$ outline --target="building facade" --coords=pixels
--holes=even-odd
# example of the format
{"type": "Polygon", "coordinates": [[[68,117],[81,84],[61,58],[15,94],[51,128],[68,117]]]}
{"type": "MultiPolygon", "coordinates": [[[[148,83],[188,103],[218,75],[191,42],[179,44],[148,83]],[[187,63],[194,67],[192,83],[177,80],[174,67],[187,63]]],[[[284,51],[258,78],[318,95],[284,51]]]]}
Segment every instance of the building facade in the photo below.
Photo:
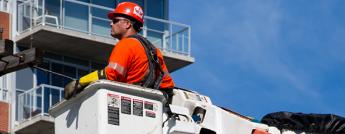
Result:
{"type": "Polygon", "coordinates": [[[54,120],[49,115],[48,111],[51,106],[63,100],[63,86],[73,79],[76,79],[94,70],[104,68],[111,51],[117,41],[110,36],[110,22],[107,18],[107,13],[112,10],[119,3],[125,1],[131,1],[137,3],[143,7],[145,14],[145,26],[140,34],[146,37],[157,47],[161,49],[170,72],[180,69],[194,62],[194,58],[191,55],[191,30],[190,26],[169,20],[169,0],[0,0],[0,28],[4,28],[3,35],[4,39],[12,39],[15,43],[15,48],[14,52],[19,52],[26,49],[35,47],[44,50],[44,54],[43,61],[37,66],[43,69],[32,68],[28,68],[4,75],[0,77],[0,133],[33,134],[43,133],[54,134],[54,120]]]}

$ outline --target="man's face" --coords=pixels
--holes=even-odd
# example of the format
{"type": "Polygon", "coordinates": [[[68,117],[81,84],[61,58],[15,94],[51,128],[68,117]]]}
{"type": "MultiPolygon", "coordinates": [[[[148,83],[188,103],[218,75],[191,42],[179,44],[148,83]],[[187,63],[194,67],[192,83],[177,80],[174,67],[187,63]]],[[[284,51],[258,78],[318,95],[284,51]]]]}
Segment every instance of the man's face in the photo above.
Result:
{"type": "Polygon", "coordinates": [[[118,39],[121,39],[123,35],[126,31],[126,26],[125,24],[128,20],[126,18],[120,17],[115,17],[110,24],[111,28],[111,36],[118,39]]]}

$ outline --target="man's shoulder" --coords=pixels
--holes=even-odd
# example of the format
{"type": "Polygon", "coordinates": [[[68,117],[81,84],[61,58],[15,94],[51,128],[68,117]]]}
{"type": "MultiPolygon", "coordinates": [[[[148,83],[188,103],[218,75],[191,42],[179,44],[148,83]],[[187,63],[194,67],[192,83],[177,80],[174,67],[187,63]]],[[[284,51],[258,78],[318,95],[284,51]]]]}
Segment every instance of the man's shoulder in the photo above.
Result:
{"type": "Polygon", "coordinates": [[[129,47],[134,47],[138,45],[140,45],[140,41],[136,40],[138,39],[132,38],[123,38],[125,39],[121,39],[118,43],[117,45],[123,46],[122,45],[129,47]]]}

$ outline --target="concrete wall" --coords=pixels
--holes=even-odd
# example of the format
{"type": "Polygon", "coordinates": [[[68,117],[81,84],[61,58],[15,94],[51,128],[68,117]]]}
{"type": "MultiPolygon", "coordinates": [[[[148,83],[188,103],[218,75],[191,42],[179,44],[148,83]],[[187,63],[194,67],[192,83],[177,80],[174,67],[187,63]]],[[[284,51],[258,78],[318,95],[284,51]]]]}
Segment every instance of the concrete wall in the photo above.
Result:
{"type": "Polygon", "coordinates": [[[3,37],[3,39],[9,39],[9,34],[10,28],[9,21],[10,23],[9,18],[10,20],[9,16],[10,17],[8,13],[0,11],[0,19],[1,17],[0,22],[0,28],[4,28],[3,37]]]}
{"type": "Polygon", "coordinates": [[[1,102],[0,100],[0,133],[3,132],[7,133],[9,132],[8,127],[9,129],[9,104],[5,102],[1,102]]]}

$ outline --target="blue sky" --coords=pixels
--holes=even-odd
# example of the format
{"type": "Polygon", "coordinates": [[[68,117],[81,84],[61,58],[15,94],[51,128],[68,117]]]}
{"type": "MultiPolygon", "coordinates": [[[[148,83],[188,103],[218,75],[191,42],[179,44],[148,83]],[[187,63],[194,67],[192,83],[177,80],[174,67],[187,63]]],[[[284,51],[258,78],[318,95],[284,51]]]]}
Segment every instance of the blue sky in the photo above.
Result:
{"type": "Polygon", "coordinates": [[[266,114],[271,112],[284,111],[311,113],[330,113],[345,116],[345,0],[216,0],[212,1],[200,0],[170,0],[170,20],[190,25],[192,29],[192,55],[196,59],[195,63],[173,73],[173,78],[178,86],[188,88],[210,97],[214,104],[228,108],[246,115],[259,119],[266,114]]]}

